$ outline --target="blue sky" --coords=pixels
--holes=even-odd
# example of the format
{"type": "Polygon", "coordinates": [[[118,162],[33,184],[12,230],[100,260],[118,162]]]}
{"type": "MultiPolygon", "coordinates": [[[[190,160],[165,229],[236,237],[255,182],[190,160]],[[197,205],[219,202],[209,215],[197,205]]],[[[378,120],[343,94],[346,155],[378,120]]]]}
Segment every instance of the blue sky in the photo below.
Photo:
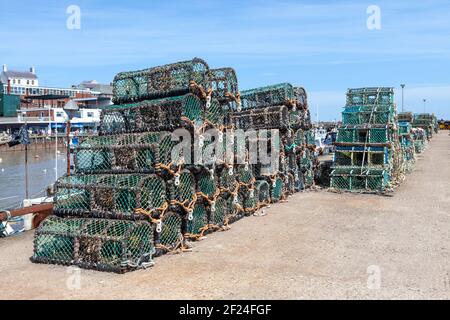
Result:
{"type": "MultiPolygon", "coordinates": [[[[64,0],[46,1],[0,0],[0,64],[7,64],[10,69],[25,69],[35,64],[41,84],[51,86],[69,86],[91,78],[107,84],[120,71],[139,69],[180,60],[186,60],[197,56],[206,60],[211,67],[231,66],[236,69],[241,90],[282,82],[304,86],[310,94],[310,107],[315,115],[318,106],[320,120],[340,119],[340,113],[345,102],[346,88],[369,86],[397,86],[406,83],[405,98],[406,109],[416,112],[424,111],[423,97],[427,99],[426,111],[434,111],[438,116],[450,119],[450,2],[446,0],[412,1],[239,1],[235,0],[221,1],[131,1],[64,0]],[[69,5],[78,5],[81,10],[81,30],[66,29],[66,10],[69,5]],[[369,16],[366,11],[369,5],[378,5],[381,10],[381,30],[368,30],[366,23],[369,16]]],[[[398,91],[397,100],[400,108],[401,95],[398,91]]]]}

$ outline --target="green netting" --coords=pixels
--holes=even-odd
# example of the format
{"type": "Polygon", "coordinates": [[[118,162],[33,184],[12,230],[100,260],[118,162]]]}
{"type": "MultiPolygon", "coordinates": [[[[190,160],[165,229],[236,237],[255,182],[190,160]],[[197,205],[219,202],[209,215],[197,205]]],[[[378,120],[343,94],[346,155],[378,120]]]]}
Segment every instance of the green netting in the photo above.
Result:
{"type": "Polygon", "coordinates": [[[295,178],[293,174],[291,173],[287,173],[284,178],[284,194],[289,195],[291,195],[295,193],[295,178]]]}
{"type": "Polygon", "coordinates": [[[399,122],[398,127],[398,134],[402,136],[410,135],[411,133],[412,126],[411,125],[409,122],[399,122]]]}
{"type": "Polygon", "coordinates": [[[313,167],[313,163],[311,151],[309,149],[305,149],[302,153],[301,155],[300,162],[300,168],[302,171],[311,170],[313,167]]]}
{"type": "Polygon", "coordinates": [[[343,125],[350,125],[373,124],[381,124],[394,123],[395,119],[395,115],[393,111],[378,111],[370,112],[372,111],[351,112],[345,111],[342,113],[343,121],[343,125]]]}
{"type": "Polygon", "coordinates": [[[170,142],[170,136],[165,139],[158,133],[151,133],[149,134],[132,134],[108,136],[97,136],[85,138],[80,142],[79,146],[74,149],[74,162],[77,173],[100,173],[119,172],[123,173],[128,172],[148,172],[153,170],[154,165],[162,161],[165,163],[171,158],[167,159],[167,153],[174,144],[170,142]],[[160,160],[160,153],[164,157],[160,160]],[[153,135],[153,139],[148,137],[153,135]]]}
{"type": "Polygon", "coordinates": [[[399,113],[398,114],[398,121],[400,122],[404,122],[413,123],[414,121],[414,114],[411,112],[401,112],[399,113]]]}
{"type": "Polygon", "coordinates": [[[349,89],[347,93],[347,106],[377,105],[381,106],[385,105],[390,106],[394,104],[394,88],[361,88],[359,89],[349,89]]]}
{"type": "Polygon", "coordinates": [[[210,102],[209,99],[206,103],[205,110],[205,120],[214,125],[215,126],[219,126],[224,125],[225,121],[226,111],[228,110],[224,109],[224,108],[222,104],[220,104],[218,100],[214,99],[213,98],[210,102]]]}
{"type": "Polygon", "coordinates": [[[306,131],[305,132],[305,141],[307,145],[311,145],[311,146],[315,145],[315,134],[313,130],[308,130],[306,131]]]}
{"type": "Polygon", "coordinates": [[[354,191],[382,192],[388,191],[390,187],[390,175],[385,171],[381,169],[379,170],[365,170],[346,168],[340,168],[333,170],[331,176],[331,187],[339,190],[354,191]]]}
{"type": "Polygon", "coordinates": [[[271,194],[270,191],[270,187],[269,183],[265,180],[257,180],[255,183],[255,197],[260,204],[266,204],[270,203],[271,194]]]}
{"type": "MultiPolygon", "coordinates": [[[[195,95],[190,94],[166,98],[155,100],[148,100],[133,104],[117,105],[110,106],[106,109],[102,111],[101,116],[99,130],[101,134],[112,134],[129,133],[149,131],[154,131],[173,130],[185,124],[182,119],[186,118],[196,125],[202,124],[204,120],[204,111],[207,103],[195,95]]],[[[211,102],[212,108],[216,113],[217,120],[211,119],[214,123],[220,123],[220,110],[216,110],[217,102],[214,98],[211,102]]]]}
{"type": "Polygon", "coordinates": [[[213,170],[208,170],[204,169],[200,173],[196,175],[197,183],[197,190],[207,197],[211,200],[213,199],[217,191],[217,184],[216,175],[215,175],[213,170]]]}
{"type": "MultiPolygon", "coordinates": [[[[230,100],[229,95],[236,96],[239,91],[238,88],[238,81],[236,75],[235,70],[231,68],[221,68],[217,69],[211,69],[210,72],[209,80],[211,84],[210,86],[213,90],[213,96],[221,101],[226,100],[226,101],[230,100]]],[[[233,108],[234,111],[237,108],[233,108]]]]}
{"type": "Polygon", "coordinates": [[[243,202],[244,208],[247,214],[250,214],[254,212],[258,209],[258,200],[254,187],[253,187],[249,189],[247,188],[243,188],[242,190],[243,198],[243,202]]]}
{"type": "Polygon", "coordinates": [[[271,190],[271,200],[274,204],[275,203],[281,200],[283,196],[283,189],[284,185],[283,180],[280,176],[278,176],[273,180],[271,182],[271,186],[270,184],[271,190]]]}
{"type": "Polygon", "coordinates": [[[237,165],[235,166],[236,176],[237,181],[243,184],[249,185],[254,179],[253,173],[251,169],[251,166],[247,164],[243,165],[237,165]]]}
{"type": "Polygon", "coordinates": [[[261,108],[273,106],[279,106],[284,105],[294,100],[295,101],[296,96],[294,91],[294,87],[290,84],[286,83],[274,85],[249,90],[241,91],[242,107],[244,109],[248,109],[261,108]]]}
{"type": "Polygon", "coordinates": [[[374,128],[370,130],[370,134],[369,141],[371,143],[385,143],[389,141],[389,136],[388,138],[389,130],[390,129],[384,128],[374,128]]]}
{"type": "Polygon", "coordinates": [[[303,146],[306,142],[305,134],[304,130],[300,129],[296,131],[294,135],[294,143],[299,146],[303,146]]]}
{"type": "Polygon", "coordinates": [[[156,248],[160,249],[164,252],[172,251],[180,247],[183,243],[182,224],[183,226],[183,216],[176,212],[168,211],[163,216],[161,225],[159,230],[158,224],[156,228],[155,239],[156,248]]]}
{"type": "Polygon", "coordinates": [[[225,224],[227,218],[231,211],[229,206],[229,202],[223,197],[222,196],[218,196],[214,202],[210,204],[210,224],[221,227],[225,224]]]}
{"type": "Polygon", "coordinates": [[[231,120],[233,125],[238,129],[247,130],[252,129],[256,130],[261,129],[279,129],[284,130],[289,128],[289,112],[287,106],[273,106],[275,107],[270,107],[246,110],[240,112],[236,112],[231,114],[231,120]]]}
{"type": "Polygon", "coordinates": [[[185,169],[175,175],[172,180],[170,186],[170,196],[171,200],[175,200],[183,203],[187,202],[190,203],[194,199],[195,193],[195,179],[193,174],[189,170],[185,169]]]}
{"type": "Polygon", "coordinates": [[[226,138],[223,131],[215,128],[208,131],[204,134],[200,134],[195,136],[194,149],[195,147],[194,157],[195,155],[195,163],[199,164],[205,167],[214,167],[215,165],[227,163],[225,158],[226,154],[226,138]]]}
{"type": "Polygon", "coordinates": [[[123,72],[116,75],[113,82],[113,102],[118,103],[149,99],[155,99],[159,97],[173,96],[183,94],[189,92],[191,81],[195,81],[196,84],[207,88],[209,79],[208,74],[209,68],[205,61],[195,58],[193,60],[180,62],[151,68],[143,70],[128,72],[123,72]]]}
{"type": "Polygon", "coordinates": [[[159,177],[150,173],[149,175],[79,175],[67,176],[59,179],[55,186],[56,190],[54,209],[55,215],[66,216],[107,217],[112,218],[135,219],[136,215],[135,213],[136,209],[141,208],[147,211],[151,211],[161,207],[167,202],[166,187],[164,181],[159,177]]]}
{"type": "Polygon", "coordinates": [[[389,155],[390,153],[388,147],[382,148],[377,148],[365,147],[367,148],[359,147],[352,148],[346,148],[341,151],[339,147],[335,152],[334,161],[334,166],[354,166],[359,167],[364,166],[375,167],[379,166],[383,167],[391,162],[389,155]]]}
{"type": "Polygon", "coordinates": [[[218,178],[218,183],[219,187],[227,191],[231,191],[235,189],[237,183],[236,178],[236,173],[233,166],[229,166],[228,168],[224,167],[219,173],[218,178]]]}
{"type": "Polygon", "coordinates": [[[293,172],[294,178],[294,183],[295,183],[294,187],[296,192],[299,192],[305,189],[303,174],[299,167],[298,169],[293,172]]]}
{"type": "Polygon", "coordinates": [[[206,206],[202,200],[196,202],[193,208],[192,213],[189,217],[187,222],[186,231],[186,237],[190,238],[194,238],[199,237],[203,235],[209,222],[208,212],[206,206]]]}
{"type": "Polygon", "coordinates": [[[83,268],[90,268],[104,271],[123,272],[146,267],[153,265],[152,257],[154,253],[153,228],[149,222],[143,222],[96,219],[84,219],[80,218],[70,219],[64,219],[56,217],[50,217],[43,221],[40,227],[36,231],[34,243],[34,253],[30,260],[39,263],[50,263],[66,265],[76,265],[83,268]]]}
{"type": "Polygon", "coordinates": [[[342,143],[387,143],[390,139],[392,129],[385,127],[376,128],[354,127],[345,127],[341,128],[338,128],[337,142],[342,143]]]}
{"type": "Polygon", "coordinates": [[[314,170],[312,169],[307,169],[303,175],[303,179],[305,188],[309,188],[313,186],[314,184],[314,170]]]}

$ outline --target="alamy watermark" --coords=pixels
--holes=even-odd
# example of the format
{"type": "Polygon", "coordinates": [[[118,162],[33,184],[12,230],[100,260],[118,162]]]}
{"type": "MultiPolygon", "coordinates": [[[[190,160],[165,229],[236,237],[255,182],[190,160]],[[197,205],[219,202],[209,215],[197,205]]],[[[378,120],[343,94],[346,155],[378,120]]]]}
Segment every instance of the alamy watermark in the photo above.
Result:
{"type": "Polygon", "coordinates": [[[170,135],[172,142],[176,143],[171,152],[171,162],[175,164],[211,165],[223,163],[232,164],[246,164],[251,165],[258,164],[278,170],[281,152],[280,147],[280,134],[278,129],[268,130],[238,130],[223,132],[217,129],[210,129],[200,133],[196,132],[193,134],[188,129],[178,129],[171,133],[166,131],[163,136],[170,135]]]}
{"type": "Polygon", "coordinates": [[[80,290],[81,288],[81,269],[75,266],[71,266],[67,268],[66,272],[69,276],[66,280],[66,288],[69,290],[80,290]]]}
{"type": "Polygon", "coordinates": [[[371,290],[379,290],[381,287],[381,269],[379,266],[375,265],[370,265],[367,269],[368,278],[367,281],[367,288],[371,290]]]}
{"type": "Polygon", "coordinates": [[[79,6],[75,5],[71,5],[67,7],[66,12],[69,15],[66,21],[66,26],[68,30],[77,30],[81,29],[81,10],[79,6]]]}
{"type": "Polygon", "coordinates": [[[379,6],[375,5],[369,5],[367,9],[367,13],[369,16],[367,20],[367,28],[370,30],[381,30],[381,9],[379,6]]]}

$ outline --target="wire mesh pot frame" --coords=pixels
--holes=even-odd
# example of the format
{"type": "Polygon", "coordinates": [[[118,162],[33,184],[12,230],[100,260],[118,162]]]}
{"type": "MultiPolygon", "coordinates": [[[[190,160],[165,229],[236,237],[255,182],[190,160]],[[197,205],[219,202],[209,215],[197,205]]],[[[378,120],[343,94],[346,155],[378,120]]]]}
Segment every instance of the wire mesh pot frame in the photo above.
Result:
{"type": "MultiPolygon", "coordinates": [[[[205,114],[206,102],[191,93],[186,95],[148,101],[144,101],[132,104],[112,107],[102,110],[100,117],[99,135],[124,134],[122,133],[172,131],[178,128],[201,126],[205,121],[205,114]]],[[[212,99],[213,106],[217,105],[217,101],[212,99]]]]}
{"type": "Polygon", "coordinates": [[[235,112],[231,114],[231,121],[234,128],[237,129],[247,130],[252,129],[256,130],[259,129],[278,129],[281,131],[285,131],[289,129],[289,112],[287,106],[275,106],[271,107],[262,108],[246,110],[239,112],[235,112]]]}
{"type": "Polygon", "coordinates": [[[280,173],[270,176],[266,176],[260,177],[261,181],[263,179],[269,183],[271,196],[270,203],[271,204],[286,200],[285,188],[285,174],[281,173],[280,173]]]}
{"type": "MultiPolygon", "coordinates": [[[[54,214],[61,217],[82,217],[103,218],[123,220],[141,220],[145,218],[141,215],[136,213],[136,208],[145,208],[146,212],[158,213],[166,210],[168,203],[166,196],[166,186],[164,180],[153,174],[135,174],[131,175],[97,175],[87,176],[92,181],[86,182],[70,183],[58,182],[55,184],[56,194],[54,198],[55,205],[54,214]]],[[[77,176],[69,176],[68,179],[77,179],[77,176]]]]}
{"type": "Polygon", "coordinates": [[[34,252],[30,260],[35,263],[67,265],[75,265],[82,268],[108,272],[123,273],[139,269],[151,267],[155,264],[152,259],[155,252],[153,240],[153,228],[150,223],[143,221],[130,221],[76,218],[62,218],[50,216],[41,223],[34,236],[34,252]]]}
{"type": "Polygon", "coordinates": [[[213,91],[213,96],[217,98],[221,102],[230,102],[235,101],[236,103],[236,98],[240,96],[238,86],[238,80],[234,69],[227,67],[225,68],[210,69],[209,76],[210,87],[213,91]]]}
{"type": "Polygon", "coordinates": [[[91,174],[101,174],[114,173],[118,174],[137,173],[155,173],[156,171],[155,165],[159,163],[159,144],[154,143],[146,144],[136,144],[124,145],[115,145],[104,147],[100,146],[92,147],[76,147],[73,152],[76,171],[76,173],[91,174]],[[91,162],[95,163],[97,157],[108,157],[106,168],[84,168],[81,164],[83,158],[87,158],[82,154],[88,154],[87,156],[91,162]],[[151,159],[141,159],[141,156],[146,154],[151,154],[151,159]]]}
{"type": "Polygon", "coordinates": [[[203,59],[195,58],[189,61],[184,61],[132,72],[123,72],[116,75],[113,81],[113,102],[117,104],[147,99],[148,100],[171,96],[180,95],[190,92],[191,88],[190,84],[194,82],[199,86],[207,89],[209,74],[209,66],[203,59]]]}
{"type": "MultiPolygon", "coordinates": [[[[193,216],[193,210],[191,209],[180,210],[172,211],[172,206],[167,205],[164,209],[157,212],[147,211],[141,208],[136,209],[136,213],[146,217],[155,227],[155,235],[154,233],[156,251],[155,256],[159,256],[166,253],[178,253],[187,251],[191,251],[189,246],[185,243],[185,239],[183,235],[183,226],[185,226],[185,220],[191,220],[193,216]]],[[[195,198],[191,207],[193,208],[197,199],[195,198]]]]}
{"type": "Polygon", "coordinates": [[[276,106],[280,106],[284,105],[290,108],[296,108],[297,106],[295,93],[294,88],[291,84],[287,83],[282,83],[274,85],[247,90],[241,91],[242,106],[243,110],[270,107],[276,106]]]}

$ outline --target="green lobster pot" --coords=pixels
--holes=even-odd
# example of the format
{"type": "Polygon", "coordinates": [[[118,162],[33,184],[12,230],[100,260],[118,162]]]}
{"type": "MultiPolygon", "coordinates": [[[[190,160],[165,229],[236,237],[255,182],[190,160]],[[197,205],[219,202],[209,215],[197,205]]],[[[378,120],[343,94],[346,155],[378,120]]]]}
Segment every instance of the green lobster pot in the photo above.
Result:
{"type": "Polygon", "coordinates": [[[170,196],[172,200],[176,200],[180,202],[184,202],[186,201],[191,202],[194,198],[196,181],[194,176],[188,169],[184,169],[175,177],[170,185],[171,191],[171,196],[170,196]]]}
{"type": "Polygon", "coordinates": [[[72,176],[66,176],[59,179],[55,184],[56,192],[55,198],[54,207],[55,212],[69,210],[81,210],[86,211],[90,209],[90,205],[91,189],[84,187],[84,180],[82,177],[72,176]]]}
{"type": "Polygon", "coordinates": [[[272,181],[271,182],[271,201],[274,203],[279,202],[281,199],[283,195],[283,185],[284,187],[283,179],[279,176],[278,176],[272,181]]]}
{"type": "Polygon", "coordinates": [[[213,96],[220,101],[229,101],[228,95],[236,96],[239,91],[238,88],[238,82],[236,74],[234,69],[230,68],[220,68],[218,69],[211,69],[209,77],[210,85],[211,89],[213,89],[213,96]]]}
{"type": "Polygon", "coordinates": [[[37,263],[49,263],[67,265],[76,265],[83,268],[94,269],[102,271],[125,272],[147,267],[153,265],[152,256],[154,252],[152,225],[147,222],[139,221],[140,222],[97,219],[63,219],[56,217],[48,217],[36,231],[34,246],[34,253],[30,260],[37,263]]]}
{"type": "Polygon", "coordinates": [[[256,193],[255,188],[253,188],[249,189],[243,190],[243,194],[244,202],[243,200],[244,208],[247,214],[252,213],[257,210],[258,206],[258,198],[256,193]]]}
{"type": "Polygon", "coordinates": [[[157,247],[163,248],[163,251],[170,251],[176,249],[182,244],[183,240],[182,229],[183,219],[181,215],[175,212],[169,211],[164,214],[162,221],[162,226],[160,231],[156,227],[156,231],[157,247]]]}
{"type": "Polygon", "coordinates": [[[249,164],[244,164],[240,165],[236,165],[235,168],[237,181],[243,184],[250,184],[253,180],[254,178],[253,173],[249,164]]]}
{"type": "Polygon", "coordinates": [[[217,183],[215,174],[211,174],[211,172],[206,170],[203,170],[202,172],[197,175],[197,190],[208,196],[209,199],[213,199],[213,196],[216,194],[217,190],[217,183]]]}
{"type": "Polygon", "coordinates": [[[219,187],[226,190],[231,191],[235,190],[236,184],[236,173],[234,169],[235,168],[231,166],[228,168],[223,168],[220,172],[218,177],[219,187]]]}
{"type": "Polygon", "coordinates": [[[210,206],[210,222],[212,225],[219,226],[223,226],[225,222],[227,217],[230,213],[230,209],[227,200],[221,196],[219,196],[210,206]]]}
{"type": "Polygon", "coordinates": [[[283,83],[281,84],[273,85],[249,90],[241,91],[242,107],[244,109],[249,109],[269,107],[276,106],[281,106],[286,104],[286,102],[295,100],[296,96],[294,91],[294,87],[288,83],[283,83]]]}
{"type": "MultiPolygon", "coordinates": [[[[201,125],[205,119],[205,115],[206,102],[192,93],[183,95],[152,100],[147,100],[133,104],[116,105],[110,106],[102,111],[99,131],[101,135],[126,133],[145,132],[155,132],[168,130],[171,131],[184,125],[183,118],[195,125],[201,125]]],[[[224,121],[220,118],[222,110],[218,107],[217,99],[212,99],[209,110],[211,115],[211,120],[213,123],[224,121]],[[213,120],[215,116],[218,120],[213,120]]]]}
{"type": "Polygon", "coordinates": [[[261,204],[269,204],[271,196],[270,187],[269,183],[265,180],[257,180],[255,183],[255,194],[257,201],[261,204]]]}
{"type": "Polygon", "coordinates": [[[207,210],[203,202],[204,201],[197,201],[194,206],[190,217],[188,217],[186,232],[189,236],[194,237],[203,235],[204,229],[208,224],[209,219],[207,210]]]}
{"type": "Polygon", "coordinates": [[[291,195],[295,193],[295,178],[294,174],[290,173],[287,173],[285,177],[285,187],[284,185],[285,194],[290,195],[291,195]]]}
{"type": "Polygon", "coordinates": [[[150,175],[142,178],[138,186],[139,190],[138,197],[140,208],[148,211],[160,208],[167,203],[168,199],[167,194],[166,185],[163,179],[156,175],[150,175]]]}
{"type": "Polygon", "coordinates": [[[142,70],[129,72],[123,72],[116,75],[113,82],[113,99],[114,103],[119,103],[173,96],[188,93],[190,90],[190,82],[193,81],[204,88],[208,88],[208,75],[209,67],[203,59],[194,58],[193,60],[174,63],[142,70]]]}

